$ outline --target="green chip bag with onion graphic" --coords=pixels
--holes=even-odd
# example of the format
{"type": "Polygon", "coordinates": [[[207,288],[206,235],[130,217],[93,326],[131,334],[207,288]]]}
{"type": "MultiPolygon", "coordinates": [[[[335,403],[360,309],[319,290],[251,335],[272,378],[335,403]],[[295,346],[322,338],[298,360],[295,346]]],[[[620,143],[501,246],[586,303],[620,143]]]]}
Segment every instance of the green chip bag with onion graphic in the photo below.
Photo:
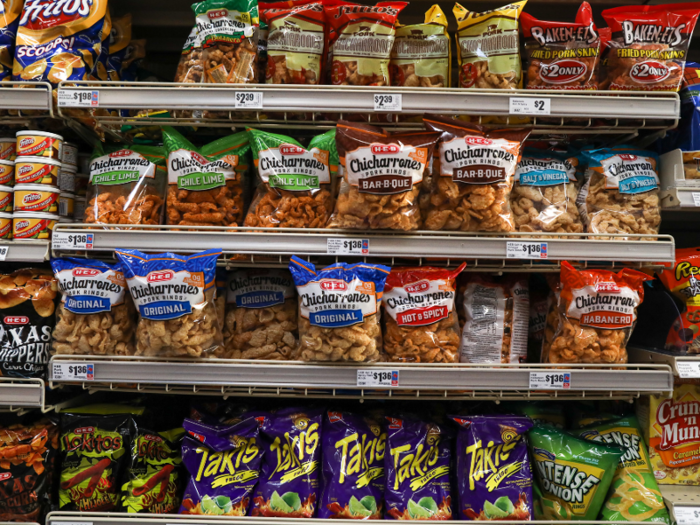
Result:
{"type": "Polygon", "coordinates": [[[542,515],[537,519],[548,520],[596,520],[603,505],[614,476],[617,465],[626,450],[615,446],[600,444],[582,439],[547,425],[539,425],[528,431],[528,440],[538,488],[534,495],[538,501],[535,507],[542,515]]]}
{"type": "Polygon", "coordinates": [[[620,522],[630,521],[637,522],[645,521],[669,524],[670,518],[652,470],[641,430],[636,417],[632,416],[596,424],[580,430],[580,436],[591,441],[619,446],[626,450],[621,458],[606,500],[600,514],[600,519],[605,521],[620,522]]]}

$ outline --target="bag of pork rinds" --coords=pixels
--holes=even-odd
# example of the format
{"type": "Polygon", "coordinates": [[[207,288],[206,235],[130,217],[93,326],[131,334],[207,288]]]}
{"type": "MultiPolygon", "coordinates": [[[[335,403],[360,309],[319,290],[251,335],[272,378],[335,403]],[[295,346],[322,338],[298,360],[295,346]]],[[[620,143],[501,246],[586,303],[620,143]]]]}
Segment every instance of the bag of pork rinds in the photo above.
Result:
{"type": "Polygon", "coordinates": [[[626,344],[636,322],[636,309],[642,302],[644,294],[643,282],[653,279],[644,273],[626,268],[617,273],[604,270],[577,270],[567,262],[563,262],[561,272],[561,282],[562,288],[559,300],[559,322],[547,355],[543,355],[543,363],[577,363],[614,364],[627,363],[626,344]]]}
{"type": "Polygon", "coordinates": [[[389,361],[395,361],[429,363],[459,363],[459,325],[455,303],[456,289],[455,280],[465,267],[465,262],[456,269],[452,270],[431,267],[413,268],[394,268],[388,276],[384,291],[383,306],[387,315],[384,328],[384,350],[389,361]]]}

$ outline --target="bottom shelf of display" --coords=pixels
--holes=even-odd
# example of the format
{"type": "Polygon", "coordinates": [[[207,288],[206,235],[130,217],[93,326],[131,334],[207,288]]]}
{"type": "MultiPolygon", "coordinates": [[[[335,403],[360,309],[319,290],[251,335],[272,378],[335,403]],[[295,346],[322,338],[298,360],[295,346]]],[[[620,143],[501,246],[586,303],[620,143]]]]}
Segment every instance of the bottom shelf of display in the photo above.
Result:
{"type": "Polygon", "coordinates": [[[660,485],[660,490],[671,513],[677,525],[697,525],[700,521],[700,486],[670,485],[660,485]]]}

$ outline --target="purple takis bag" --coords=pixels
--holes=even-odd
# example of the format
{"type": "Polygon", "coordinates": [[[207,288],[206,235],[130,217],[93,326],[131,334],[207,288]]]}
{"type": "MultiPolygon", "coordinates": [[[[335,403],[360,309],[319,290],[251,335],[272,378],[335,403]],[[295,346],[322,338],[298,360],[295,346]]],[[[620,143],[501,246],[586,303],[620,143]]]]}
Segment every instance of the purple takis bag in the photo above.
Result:
{"type": "Polygon", "coordinates": [[[357,519],[382,519],[384,483],[384,461],[386,441],[386,434],[379,421],[345,412],[327,411],[324,416],[322,437],[323,489],[317,516],[322,519],[334,518],[357,519]]]}
{"type": "Polygon", "coordinates": [[[322,418],[324,411],[320,408],[286,408],[278,411],[265,419],[261,429],[264,452],[260,482],[256,488],[251,511],[252,516],[313,518],[320,491],[321,435],[322,418]]]}
{"type": "Polygon", "coordinates": [[[451,452],[453,433],[443,425],[427,422],[386,416],[388,449],[385,458],[386,487],[384,495],[386,508],[385,519],[418,520],[452,520],[450,474],[451,452]]]}
{"type": "Polygon", "coordinates": [[[183,425],[188,435],[183,439],[182,451],[183,461],[188,471],[190,478],[183,497],[180,514],[228,515],[243,516],[247,514],[252,492],[259,478],[262,455],[262,450],[259,438],[259,422],[251,415],[232,425],[216,425],[185,419],[183,425]]]}
{"type": "Polygon", "coordinates": [[[459,506],[459,519],[470,520],[519,520],[528,521],[532,519],[532,477],[524,435],[534,424],[528,417],[504,415],[452,417],[460,426],[456,444],[459,506]]]}

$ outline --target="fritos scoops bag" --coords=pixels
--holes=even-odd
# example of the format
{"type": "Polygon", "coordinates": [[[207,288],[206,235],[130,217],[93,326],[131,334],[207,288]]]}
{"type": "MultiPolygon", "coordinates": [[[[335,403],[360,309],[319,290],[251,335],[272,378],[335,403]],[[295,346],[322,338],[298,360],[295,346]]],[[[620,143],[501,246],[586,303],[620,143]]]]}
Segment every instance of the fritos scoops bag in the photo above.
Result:
{"type": "Polygon", "coordinates": [[[658,91],[679,91],[691,38],[700,10],[700,3],[678,3],[676,4],[625,6],[604,10],[601,14],[612,30],[612,37],[609,43],[610,50],[607,66],[608,90],[658,91]]]}
{"type": "Polygon", "coordinates": [[[121,264],[132,297],[139,312],[139,319],[136,334],[136,355],[187,357],[201,357],[210,354],[219,355],[223,353],[222,335],[214,302],[216,261],[222,250],[209,250],[188,256],[182,256],[170,253],[148,255],[136,250],[117,250],[116,255],[121,264]]]}
{"type": "Polygon", "coordinates": [[[328,227],[346,229],[381,229],[414,230],[420,228],[421,218],[418,199],[423,178],[428,174],[430,162],[440,133],[421,131],[392,133],[381,128],[365,124],[341,121],[337,123],[336,143],[343,175],[333,215],[328,227]]]}
{"type": "Polygon", "coordinates": [[[49,82],[55,85],[64,80],[87,80],[95,65],[101,50],[103,32],[107,10],[107,0],[80,1],[40,0],[25,0],[17,34],[12,79],[49,82]]]}
{"type": "Polygon", "coordinates": [[[660,280],[671,293],[683,302],[685,308],[681,315],[681,323],[676,322],[669,330],[664,348],[680,353],[700,354],[700,249],[696,248],[676,249],[676,262],[674,268],[664,270],[659,274],[660,280]]]}
{"type": "Polygon", "coordinates": [[[432,188],[424,226],[428,230],[455,230],[477,232],[510,232],[516,230],[510,205],[510,197],[516,169],[521,157],[522,144],[529,134],[527,130],[516,129],[488,130],[477,125],[439,116],[425,115],[424,120],[427,129],[442,133],[433,165],[432,188]]]}
{"type": "Polygon", "coordinates": [[[262,227],[272,227],[321,228],[325,227],[333,208],[332,186],[336,176],[339,162],[334,129],[312,138],[306,148],[291,137],[248,128],[247,131],[260,183],[249,209],[245,221],[245,226],[262,227]]]}
{"type": "Polygon", "coordinates": [[[201,42],[198,36],[197,27],[195,24],[184,44],[174,80],[174,82],[183,83],[201,83],[203,76],[203,64],[201,42]]]}
{"type": "Polygon", "coordinates": [[[382,519],[383,511],[385,480],[385,463],[387,435],[382,423],[366,416],[361,416],[346,412],[327,411],[324,415],[322,438],[323,487],[317,517],[323,519],[382,519]]]}
{"type": "Polygon", "coordinates": [[[340,5],[325,6],[326,13],[331,26],[330,36],[331,66],[331,84],[336,85],[375,86],[390,86],[389,64],[395,36],[395,25],[398,15],[409,4],[405,2],[381,2],[373,6],[366,6],[341,2],[340,5]]]}
{"type": "Polygon", "coordinates": [[[493,10],[478,13],[469,11],[458,3],[452,8],[459,28],[456,35],[459,70],[459,88],[516,89],[522,86],[522,75],[519,44],[519,34],[518,19],[527,0],[524,0],[493,10]]]}
{"type": "Polygon", "coordinates": [[[134,355],[135,351],[133,340],[136,313],[131,297],[127,295],[127,284],[120,264],[111,264],[95,260],[72,258],[51,258],[51,266],[62,294],[62,298],[57,310],[55,327],[53,331],[52,353],[59,354],[126,355],[134,355]]]}
{"type": "Polygon", "coordinates": [[[485,415],[481,416],[464,417],[452,416],[453,420],[459,425],[456,448],[457,478],[459,497],[459,508],[458,519],[479,521],[492,520],[513,520],[530,521],[532,517],[533,496],[532,491],[532,475],[524,436],[533,425],[528,417],[507,415],[485,415]]]}
{"type": "Polygon", "coordinates": [[[384,456],[386,479],[384,496],[385,500],[385,518],[401,520],[449,520],[453,518],[452,513],[451,480],[453,431],[444,426],[430,422],[394,417],[386,417],[388,449],[384,456]]]}
{"type": "Polygon", "coordinates": [[[117,81],[121,79],[122,64],[127,52],[132,36],[132,20],[131,13],[114,20],[109,45],[109,54],[107,62],[107,70],[110,80],[117,81]]]}
{"type": "Polygon", "coordinates": [[[2,0],[0,3],[0,82],[11,78],[13,66],[13,61],[17,29],[18,29],[20,15],[22,11],[24,0],[2,0]]]}
{"type": "Polygon", "coordinates": [[[289,267],[296,285],[299,298],[299,319],[300,359],[306,361],[341,361],[364,362],[379,360],[381,348],[380,307],[384,287],[390,268],[382,265],[361,263],[355,264],[338,263],[317,272],[315,266],[293,255],[289,267]]]}
{"type": "Polygon", "coordinates": [[[525,44],[527,68],[527,89],[566,90],[586,90],[597,89],[600,48],[600,38],[593,20],[592,10],[589,3],[583,2],[579,9],[574,23],[564,22],[541,21],[526,13],[521,14],[521,23],[525,44]]]}
{"type": "Polygon", "coordinates": [[[559,300],[559,323],[547,355],[543,355],[543,362],[556,363],[627,363],[626,344],[636,322],[636,310],[643,300],[644,293],[643,282],[653,278],[636,270],[624,268],[618,274],[604,270],[577,270],[567,262],[562,262],[561,277],[562,288],[559,300]]]}
{"type": "Polygon", "coordinates": [[[467,265],[464,263],[454,270],[428,267],[412,268],[394,268],[388,276],[384,291],[383,306],[386,315],[384,335],[384,350],[389,361],[401,361],[427,363],[459,363],[459,325],[455,302],[456,290],[455,279],[467,265]]]}
{"type": "Polygon", "coordinates": [[[441,8],[436,4],[431,7],[426,13],[424,23],[397,27],[395,40],[391,56],[390,69],[392,86],[421,87],[435,88],[450,87],[451,79],[451,45],[450,38],[447,28],[448,22],[441,8]]]}

